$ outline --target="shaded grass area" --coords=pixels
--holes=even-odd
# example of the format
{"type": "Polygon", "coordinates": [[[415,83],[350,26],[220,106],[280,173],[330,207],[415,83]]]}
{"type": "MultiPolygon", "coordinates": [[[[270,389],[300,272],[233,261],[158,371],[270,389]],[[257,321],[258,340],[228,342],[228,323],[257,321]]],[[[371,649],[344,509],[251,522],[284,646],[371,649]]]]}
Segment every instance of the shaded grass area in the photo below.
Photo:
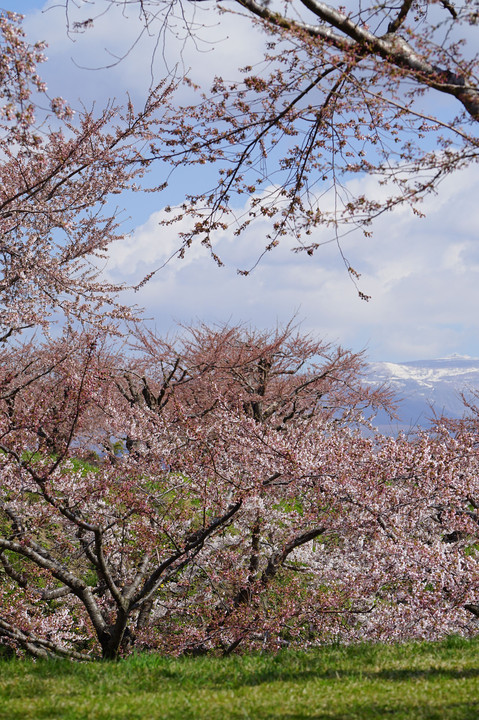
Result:
{"type": "Polygon", "coordinates": [[[1,661],[0,666],[0,719],[5,720],[121,720],[148,718],[166,720],[277,720],[368,720],[372,719],[417,720],[479,720],[479,640],[450,639],[440,643],[412,643],[400,646],[366,645],[343,647],[326,647],[305,652],[284,651],[277,655],[251,655],[223,658],[195,658],[173,659],[150,655],[139,655],[117,663],[76,664],[65,661],[1,661]]]}

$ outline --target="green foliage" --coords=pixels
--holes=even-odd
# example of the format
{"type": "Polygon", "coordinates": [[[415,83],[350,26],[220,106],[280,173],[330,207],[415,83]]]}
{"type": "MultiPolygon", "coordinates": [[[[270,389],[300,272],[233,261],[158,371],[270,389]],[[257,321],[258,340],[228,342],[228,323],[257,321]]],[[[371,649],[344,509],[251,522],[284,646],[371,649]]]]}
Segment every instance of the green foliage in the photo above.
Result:
{"type": "Polygon", "coordinates": [[[304,508],[302,503],[299,498],[287,499],[286,498],[281,500],[273,506],[273,509],[282,511],[286,513],[294,512],[301,516],[304,514],[304,508]]]}
{"type": "MultiPolygon", "coordinates": [[[[87,460],[80,457],[69,457],[66,463],[65,472],[81,472],[82,476],[90,472],[97,472],[98,470],[97,463],[100,463],[100,458],[95,453],[91,453],[91,459],[87,460]]],[[[34,466],[44,464],[47,462],[54,463],[57,459],[57,455],[48,455],[39,451],[24,451],[21,458],[23,462],[34,466]]]]}
{"type": "Polygon", "coordinates": [[[479,551],[479,543],[474,543],[464,548],[464,554],[467,556],[476,556],[476,555],[479,551]]]}
{"type": "Polygon", "coordinates": [[[68,463],[74,472],[81,472],[82,476],[87,474],[90,472],[97,472],[98,470],[97,465],[92,463],[91,461],[80,458],[74,457],[70,457],[68,463]]]}

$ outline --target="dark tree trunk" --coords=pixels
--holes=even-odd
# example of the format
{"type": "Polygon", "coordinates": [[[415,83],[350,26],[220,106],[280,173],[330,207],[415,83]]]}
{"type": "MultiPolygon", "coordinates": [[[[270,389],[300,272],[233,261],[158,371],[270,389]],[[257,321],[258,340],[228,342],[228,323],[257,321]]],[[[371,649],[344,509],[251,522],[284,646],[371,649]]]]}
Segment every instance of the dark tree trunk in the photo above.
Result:
{"type": "Polygon", "coordinates": [[[115,623],[109,626],[104,630],[99,638],[102,650],[102,660],[117,660],[121,650],[131,646],[132,642],[132,635],[127,626],[128,618],[128,614],[124,612],[119,612],[115,623]]]}

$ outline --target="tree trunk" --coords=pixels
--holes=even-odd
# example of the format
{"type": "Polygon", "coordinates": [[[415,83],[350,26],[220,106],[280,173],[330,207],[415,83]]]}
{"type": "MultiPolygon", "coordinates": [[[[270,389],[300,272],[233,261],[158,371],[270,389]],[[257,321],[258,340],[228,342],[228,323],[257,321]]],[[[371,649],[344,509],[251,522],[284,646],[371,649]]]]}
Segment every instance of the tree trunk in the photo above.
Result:
{"type": "Polygon", "coordinates": [[[102,660],[117,660],[121,649],[131,645],[132,635],[127,627],[128,617],[128,613],[120,611],[114,624],[107,627],[101,634],[99,638],[102,650],[102,660]]]}

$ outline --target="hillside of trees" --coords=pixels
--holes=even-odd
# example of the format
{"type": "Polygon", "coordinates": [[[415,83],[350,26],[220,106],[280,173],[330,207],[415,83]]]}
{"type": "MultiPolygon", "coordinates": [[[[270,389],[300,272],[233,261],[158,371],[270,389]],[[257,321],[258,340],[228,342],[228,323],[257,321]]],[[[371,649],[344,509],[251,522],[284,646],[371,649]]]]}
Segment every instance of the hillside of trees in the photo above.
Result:
{"type": "Polygon", "coordinates": [[[49,97],[37,71],[44,48],[27,43],[17,16],[0,15],[1,262],[0,307],[0,642],[19,653],[77,659],[110,658],[145,649],[177,655],[314,645],[334,641],[395,640],[476,634],[479,614],[479,499],[478,410],[471,401],[469,421],[448,422],[440,418],[431,430],[412,437],[385,437],[370,428],[378,409],[394,412],[394,399],[387,388],[373,389],[365,380],[365,357],[301,333],[292,323],[267,331],[240,325],[192,326],[169,338],[158,336],[117,299],[121,288],[105,284],[99,266],[112,242],[121,235],[112,197],[136,186],[148,168],[151,141],[160,142],[171,86],[161,84],[141,110],[111,108],[74,117],[64,100],[49,97]]]}

